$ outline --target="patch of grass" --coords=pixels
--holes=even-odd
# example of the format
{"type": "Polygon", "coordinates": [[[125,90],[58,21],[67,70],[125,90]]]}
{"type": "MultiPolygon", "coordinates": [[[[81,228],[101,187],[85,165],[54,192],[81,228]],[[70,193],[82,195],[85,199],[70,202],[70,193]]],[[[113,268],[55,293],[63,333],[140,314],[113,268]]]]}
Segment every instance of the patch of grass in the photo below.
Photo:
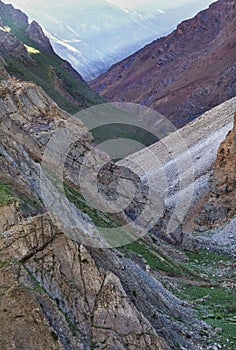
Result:
{"type": "Polygon", "coordinates": [[[0,183],[0,206],[4,205],[8,205],[11,204],[17,200],[17,198],[13,193],[11,189],[5,184],[1,182],[0,183]]]}
{"type": "Polygon", "coordinates": [[[146,242],[140,240],[127,245],[123,248],[123,249],[134,252],[135,254],[140,255],[146,260],[148,265],[152,268],[161,271],[168,273],[166,274],[175,275],[179,275],[184,272],[180,269],[174,265],[163,256],[158,254],[150,247],[152,246],[147,245],[146,242]]]}
{"type": "MultiPolygon", "coordinates": [[[[236,293],[231,289],[220,286],[210,287],[204,287],[188,285],[185,285],[183,292],[183,296],[191,301],[195,301],[199,314],[200,318],[203,318],[205,322],[209,323],[213,328],[218,327],[222,328],[222,334],[219,340],[223,345],[227,344],[227,346],[234,343],[235,345],[236,337],[236,323],[232,321],[236,311],[236,293]]],[[[226,348],[231,349],[231,346],[226,348]]]]}
{"type": "Polygon", "coordinates": [[[68,199],[79,209],[90,217],[96,226],[110,228],[119,227],[119,225],[118,221],[113,220],[102,212],[94,208],[91,208],[86,202],[83,198],[78,192],[67,185],[65,185],[65,192],[67,196],[68,199]]]}
{"type": "MultiPolygon", "coordinates": [[[[92,130],[92,133],[95,139],[95,142],[99,144],[107,140],[114,139],[125,139],[137,141],[137,144],[130,143],[129,147],[132,149],[125,149],[125,153],[130,154],[138,151],[146,146],[146,147],[158,141],[158,138],[150,132],[141,128],[137,126],[119,123],[115,123],[115,119],[113,124],[103,125],[92,130]]],[[[127,115],[127,121],[129,118],[127,115]]],[[[127,145],[124,146],[127,148],[127,145]]]]}
{"type": "Polygon", "coordinates": [[[185,253],[189,260],[193,262],[197,262],[199,264],[211,265],[213,263],[219,262],[220,260],[223,261],[229,261],[233,260],[229,257],[225,255],[220,254],[209,250],[200,249],[196,252],[195,253],[186,251],[185,253]]]}
{"type": "Polygon", "coordinates": [[[205,277],[207,276],[211,281],[216,283],[222,279],[227,278],[227,274],[231,275],[232,271],[227,271],[222,272],[222,265],[229,265],[234,262],[231,257],[208,250],[201,249],[196,252],[185,252],[186,256],[188,257],[189,261],[181,265],[186,266],[197,272],[200,276],[205,277]],[[221,271],[221,273],[217,272],[221,271]]]}

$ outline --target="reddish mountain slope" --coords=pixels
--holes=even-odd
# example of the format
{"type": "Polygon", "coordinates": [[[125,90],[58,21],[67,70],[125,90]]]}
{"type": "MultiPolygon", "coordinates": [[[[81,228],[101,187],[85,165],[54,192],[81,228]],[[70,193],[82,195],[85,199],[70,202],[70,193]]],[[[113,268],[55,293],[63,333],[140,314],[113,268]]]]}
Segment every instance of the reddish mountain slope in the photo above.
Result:
{"type": "Polygon", "coordinates": [[[235,73],[236,69],[235,63],[236,59],[236,19],[235,2],[231,0],[220,0],[211,5],[207,10],[202,11],[192,19],[182,22],[173,33],[167,36],[157,40],[123,61],[115,65],[108,71],[90,83],[95,90],[111,101],[124,101],[135,102],[156,109],[171,119],[177,126],[181,126],[222,102],[236,95],[235,73]]]}

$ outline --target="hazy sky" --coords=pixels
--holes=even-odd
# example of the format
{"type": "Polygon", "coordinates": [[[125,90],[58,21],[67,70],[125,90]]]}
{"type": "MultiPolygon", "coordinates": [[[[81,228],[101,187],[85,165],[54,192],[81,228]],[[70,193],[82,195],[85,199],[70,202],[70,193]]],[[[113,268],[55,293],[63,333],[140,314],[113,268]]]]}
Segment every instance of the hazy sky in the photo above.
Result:
{"type": "Polygon", "coordinates": [[[211,0],[213,1],[205,0],[106,0],[108,1],[119,6],[127,8],[132,8],[136,9],[141,8],[145,9],[145,7],[149,7],[151,5],[156,8],[158,7],[161,9],[176,8],[186,4],[197,2],[202,4],[202,7],[206,7],[211,3],[215,1],[211,0]]]}
{"type": "MultiPolygon", "coordinates": [[[[174,9],[184,5],[193,3],[196,7],[196,1],[199,9],[205,8],[211,3],[215,1],[213,0],[157,0],[105,0],[114,4],[124,8],[141,9],[145,10],[146,9],[155,9],[159,8],[164,10],[170,8],[174,9]]],[[[26,8],[26,6],[31,6],[31,3],[34,7],[35,2],[40,9],[40,5],[47,3],[51,5],[54,4],[58,4],[58,0],[44,0],[40,1],[30,0],[2,0],[5,2],[14,4],[19,7],[26,8]]],[[[95,0],[63,0],[59,3],[69,3],[78,4],[82,2],[86,2],[88,3],[91,1],[97,1],[95,0]]]]}

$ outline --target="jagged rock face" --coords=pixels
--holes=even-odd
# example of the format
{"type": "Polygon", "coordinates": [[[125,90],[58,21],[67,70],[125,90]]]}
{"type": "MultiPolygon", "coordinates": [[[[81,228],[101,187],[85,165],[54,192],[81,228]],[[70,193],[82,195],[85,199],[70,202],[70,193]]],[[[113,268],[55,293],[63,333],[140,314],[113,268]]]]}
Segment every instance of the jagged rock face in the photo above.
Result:
{"type": "Polygon", "coordinates": [[[55,344],[50,348],[54,349],[59,343],[62,349],[90,349],[91,345],[101,349],[103,345],[111,349],[132,349],[136,348],[165,350],[170,349],[166,342],[159,336],[149,322],[136,308],[131,302],[126,294],[118,277],[111,272],[106,272],[98,269],[95,262],[86,248],[71,241],[55,229],[46,216],[40,216],[28,220],[15,227],[3,236],[0,243],[1,259],[5,261],[14,256],[24,267],[16,266],[7,264],[1,273],[5,276],[0,282],[6,289],[1,298],[3,308],[3,300],[7,301],[6,311],[2,313],[1,342],[2,348],[6,349],[12,337],[16,343],[27,342],[27,347],[43,349],[44,343],[55,344]],[[44,292],[35,292],[34,287],[36,280],[44,288],[44,292]],[[65,318],[65,314],[69,316],[73,329],[74,335],[72,335],[65,318]],[[20,287],[20,283],[29,287],[28,291],[20,287]],[[34,338],[36,331],[43,336],[34,338]],[[10,309],[15,303],[19,304],[16,308],[10,309]],[[20,322],[13,326],[18,318],[20,322]],[[31,319],[35,321],[31,325],[31,319]]]}
{"type": "Polygon", "coordinates": [[[0,0],[0,16],[1,18],[1,14],[5,16],[7,15],[13,22],[15,26],[19,26],[24,28],[26,29],[28,25],[28,16],[21,11],[22,10],[16,9],[10,4],[6,4],[4,3],[0,0]]]}
{"type": "Polygon", "coordinates": [[[214,167],[213,173],[210,180],[210,194],[208,202],[204,206],[199,216],[196,221],[200,225],[208,227],[213,227],[218,224],[221,224],[231,218],[236,214],[236,114],[235,112],[234,123],[234,127],[232,131],[230,131],[225,140],[221,144],[219,148],[216,161],[214,167]]]}
{"type": "Polygon", "coordinates": [[[18,211],[18,207],[17,203],[12,203],[14,204],[0,206],[0,234],[8,230],[13,226],[17,224],[19,221],[18,211]]]}
{"type": "MultiPolygon", "coordinates": [[[[69,117],[67,113],[59,108],[45,93],[41,88],[32,83],[22,82],[10,78],[1,82],[0,97],[0,128],[1,140],[0,149],[2,156],[0,159],[1,172],[0,177],[16,188],[21,194],[31,198],[36,199],[39,192],[39,174],[40,170],[39,163],[42,158],[45,146],[53,132],[58,126],[62,126],[69,117]]],[[[92,138],[81,122],[77,119],[77,127],[81,129],[84,135],[81,141],[81,153],[85,152],[83,145],[92,143],[92,138]]],[[[78,158],[80,153],[77,146],[78,158]]]]}
{"type": "Polygon", "coordinates": [[[28,54],[26,49],[24,45],[13,35],[0,29],[0,52],[2,53],[6,53],[12,56],[12,57],[20,59],[23,63],[29,63],[33,64],[33,61],[29,54],[28,54]]]}
{"type": "MultiPolygon", "coordinates": [[[[50,53],[53,53],[53,50],[49,40],[45,35],[42,29],[39,24],[35,21],[29,22],[27,15],[20,10],[16,9],[10,4],[5,4],[0,0],[0,24],[4,30],[5,25],[9,30],[13,30],[11,29],[12,24],[21,32],[27,34],[28,38],[40,46],[41,48],[50,53]]],[[[6,33],[4,37],[1,29],[1,34],[2,38],[1,47],[0,51],[12,52],[12,47],[17,45],[17,42],[19,47],[19,45],[24,46],[12,33],[6,33]]],[[[18,51],[24,51],[23,48],[19,48],[18,51]]]]}
{"type": "Polygon", "coordinates": [[[178,127],[182,126],[220,103],[236,95],[235,77],[235,46],[236,42],[235,31],[235,2],[231,0],[219,0],[211,5],[208,9],[201,12],[192,19],[182,22],[173,33],[152,43],[123,61],[115,65],[105,73],[90,83],[95,90],[111,101],[124,101],[138,103],[153,108],[167,117],[178,127]]]}
{"type": "Polygon", "coordinates": [[[12,266],[7,266],[0,270],[1,281],[0,285],[6,291],[0,295],[0,312],[1,334],[0,345],[2,349],[10,350],[24,348],[45,350],[43,349],[63,350],[64,348],[60,341],[48,322],[39,306],[36,296],[33,295],[31,291],[23,287],[17,280],[17,274],[19,271],[17,264],[12,264],[12,266]]]}
{"type": "Polygon", "coordinates": [[[2,58],[0,56],[0,83],[3,79],[4,81],[8,76],[8,74],[5,67],[6,64],[2,58]]]}
{"type": "Polygon", "coordinates": [[[53,50],[49,40],[45,35],[42,29],[36,21],[32,21],[26,31],[26,32],[31,40],[38,44],[46,51],[50,53],[53,53],[53,50]]]}

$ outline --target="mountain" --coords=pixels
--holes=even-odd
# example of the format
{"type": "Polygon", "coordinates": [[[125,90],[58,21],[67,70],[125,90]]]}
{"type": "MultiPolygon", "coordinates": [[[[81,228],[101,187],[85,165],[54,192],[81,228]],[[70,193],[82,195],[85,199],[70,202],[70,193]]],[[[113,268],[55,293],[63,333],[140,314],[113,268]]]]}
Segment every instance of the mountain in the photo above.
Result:
{"type": "MultiPolygon", "coordinates": [[[[63,0],[59,4],[54,1],[40,1],[40,9],[36,0],[31,1],[21,0],[13,0],[12,3],[23,10],[33,19],[37,21],[42,25],[48,36],[56,53],[71,63],[74,68],[87,80],[91,80],[109,68],[113,64],[123,59],[158,37],[165,35],[171,32],[180,21],[193,15],[206,6],[212,1],[205,1],[191,2],[182,6],[173,5],[164,11],[159,9],[158,2],[152,3],[152,7],[148,7],[144,9],[137,10],[119,7],[107,1],[99,0],[78,0],[69,1],[63,0]]],[[[160,6],[164,6],[161,2],[160,6]]]]}
{"type": "MultiPolygon", "coordinates": [[[[74,120],[73,129],[83,134],[83,138],[73,146],[68,155],[64,170],[64,185],[70,207],[79,220],[78,236],[69,233],[59,225],[60,218],[52,217],[45,205],[41,188],[40,176],[47,165],[42,159],[47,142],[55,133],[58,127],[66,124],[71,118],[66,112],[60,109],[42,89],[33,83],[20,81],[9,75],[3,61],[0,61],[1,80],[0,85],[0,103],[1,107],[0,124],[0,233],[0,268],[1,282],[0,305],[0,345],[2,349],[17,349],[27,344],[28,349],[77,349],[86,350],[94,348],[167,350],[180,348],[194,350],[216,346],[230,349],[234,349],[234,300],[232,292],[233,261],[228,249],[219,244],[203,246],[203,239],[186,236],[181,245],[171,244],[162,240],[157,231],[123,247],[108,249],[90,246],[100,234],[98,228],[105,224],[114,225],[114,218],[90,207],[79,193],[78,182],[79,168],[87,151],[97,159],[90,133],[78,119],[74,120]]],[[[181,130],[183,135],[188,135],[188,141],[198,162],[205,164],[205,175],[210,173],[206,155],[209,145],[213,151],[211,161],[213,165],[218,146],[233,125],[232,112],[235,108],[235,99],[231,99],[181,130]],[[215,118],[220,121],[215,125],[215,118]]],[[[134,185],[137,180],[124,165],[116,164],[102,177],[103,185],[110,184],[111,175],[117,171],[118,180],[130,177],[134,185]]],[[[159,155],[162,163],[168,168],[170,161],[161,144],[151,146],[159,155]]],[[[47,181],[48,189],[57,189],[57,169],[54,169],[51,186],[47,181]]],[[[178,132],[168,136],[167,144],[176,144],[178,132]]],[[[138,153],[130,157],[139,163],[143,156],[138,153]]],[[[158,180],[159,172],[152,163],[154,174],[158,180]]],[[[202,184],[202,177],[196,188],[202,184]]],[[[164,216],[163,224],[169,218],[164,216]]],[[[189,172],[183,172],[187,178],[189,172]]],[[[27,57],[22,62],[23,68],[27,57]]],[[[144,167],[148,160],[146,155],[144,167]]],[[[50,210],[55,206],[51,203],[50,210]]]]}
{"type": "MultiPolygon", "coordinates": [[[[80,119],[74,118],[59,106],[49,95],[54,95],[60,104],[66,103],[67,110],[85,107],[94,103],[97,98],[70,65],[55,55],[47,38],[37,22],[28,23],[28,18],[20,11],[0,3],[1,24],[0,39],[1,46],[0,69],[0,343],[0,349],[64,350],[121,349],[166,350],[235,349],[235,257],[236,247],[235,224],[235,121],[236,97],[224,102],[179,130],[170,132],[167,137],[115,163],[94,144],[92,135],[80,119]],[[59,78],[48,78],[48,65],[60,75],[60,89],[52,90],[59,78]],[[106,202],[106,206],[94,204],[99,196],[106,202]],[[137,229],[145,223],[147,229],[145,235],[137,229]],[[75,98],[74,92],[79,92],[81,97],[75,98]],[[114,213],[117,201],[119,211],[114,213]],[[159,204],[163,204],[163,210],[159,211],[159,204]],[[86,200],[92,193],[92,201],[86,200]],[[26,76],[24,82],[19,76],[26,76]],[[134,224],[132,231],[128,224],[134,224]],[[87,194],[84,187],[87,183],[87,194]]],[[[126,130],[128,137],[130,132],[126,124],[126,130]]],[[[139,112],[143,107],[136,106],[139,112]]]]}
{"type": "Polygon", "coordinates": [[[219,0],[207,9],[202,11],[193,18],[182,22],[170,35],[159,39],[112,67],[98,78],[90,82],[90,86],[110,101],[125,101],[137,103],[154,109],[168,117],[176,126],[180,127],[220,103],[236,95],[235,74],[236,41],[235,26],[235,3],[229,0],[219,0]]]}
{"type": "Polygon", "coordinates": [[[0,54],[6,63],[8,72],[20,79],[29,80],[35,82],[45,90],[62,108],[74,114],[81,109],[98,103],[103,101],[100,97],[93,92],[82,78],[72,67],[70,63],[62,59],[54,52],[49,40],[45,35],[38,23],[34,21],[29,23],[28,18],[24,13],[16,9],[11,5],[7,5],[0,1],[0,54]]]}

